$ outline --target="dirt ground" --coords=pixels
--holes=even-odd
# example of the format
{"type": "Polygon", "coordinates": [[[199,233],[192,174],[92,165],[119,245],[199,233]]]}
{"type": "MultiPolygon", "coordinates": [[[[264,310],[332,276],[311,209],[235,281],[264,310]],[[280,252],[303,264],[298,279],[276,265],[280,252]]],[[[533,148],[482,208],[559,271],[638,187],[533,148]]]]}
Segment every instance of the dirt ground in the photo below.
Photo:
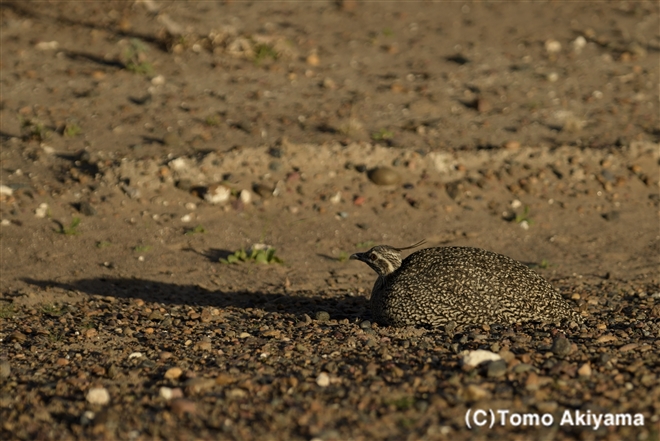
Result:
{"type": "Polygon", "coordinates": [[[0,310],[0,436],[4,439],[521,439],[660,439],[659,100],[660,7],[654,2],[437,3],[433,2],[161,2],[145,0],[89,2],[1,1],[0,6],[0,184],[1,251],[0,310]],[[585,318],[584,327],[562,329],[542,324],[457,330],[395,329],[372,324],[367,300],[376,274],[347,256],[376,244],[406,246],[424,238],[429,246],[476,246],[525,262],[554,284],[585,318]],[[478,408],[554,416],[555,424],[469,429],[465,412],[478,408]],[[558,424],[564,411],[641,414],[644,425],[597,427],[558,424]],[[503,373],[460,365],[462,351],[477,349],[498,353],[507,363],[503,373]],[[260,244],[272,246],[281,262],[225,264],[219,261],[260,244]],[[554,343],[565,334],[572,346],[564,354],[554,343]]]}

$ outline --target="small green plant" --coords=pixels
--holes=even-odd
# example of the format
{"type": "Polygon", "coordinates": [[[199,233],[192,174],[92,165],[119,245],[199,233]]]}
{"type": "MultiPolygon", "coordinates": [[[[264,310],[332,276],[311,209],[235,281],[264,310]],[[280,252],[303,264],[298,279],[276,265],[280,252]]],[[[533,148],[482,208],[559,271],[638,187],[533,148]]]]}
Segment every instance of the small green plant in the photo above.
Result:
{"type": "Polygon", "coordinates": [[[357,248],[368,249],[373,247],[375,243],[374,241],[368,240],[370,241],[365,241],[357,243],[356,246],[357,248]]]}
{"type": "Polygon", "coordinates": [[[51,317],[58,317],[62,315],[66,312],[66,308],[60,307],[58,305],[54,304],[44,304],[41,308],[42,313],[51,317]]]}
{"type": "Polygon", "coordinates": [[[60,342],[63,340],[65,335],[64,332],[55,332],[50,334],[49,333],[48,337],[51,343],[55,343],[60,342]]]}
{"type": "Polygon", "coordinates": [[[344,251],[341,251],[337,259],[338,261],[343,263],[344,262],[348,261],[350,257],[350,254],[344,251]]]}
{"type": "Polygon", "coordinates": [[[79,125],[75,123],[69,123],[64,127],[63,134],[64,136],[69,137],[74,137],[78,136],[81,132],[82,131],[79,125]]]}
{"type": "Polygon", "coordinates": [[[390,28],[384,28],[382,32],[383,35],[387,37],[391,37],[394,36],[394,33],[392,29],[390,28]]]}
{"type": "Polygon", "coordinates": [[[415,401],[414,397],[410,396],[403,396],[403,397],[387,402],[388,406],[390,404],[395,406],[399,411],[404,411],[409,409],[414,405],[415,401]]]}
{"type": "Polygon", "coordinates": [[[376,141],[386,140],[391,139],[394,137],[394,133],[384,128],[383,128],[376,132],[372,133],[371,138],[376,141]]]}
{"type": "Polygon", "coordinates": [[[224,264],[235,264],[252,261],[253,262],[266,264],[279,263],[283,263],[283,260],[276,255],[276,249],[271,247],[260,248],[254,246],[251,250],[247,251],[242,248],[233,254],[229,255],[226,259],[222,258],[219,261],[224,264]]]}
{"type": "Polygon", "coordinates": [[[108,241],[100,241],[96,243],[96,247],[99,249],[107,248],[108,247],[112,245],[112,243],[108,241]]]}
{"type": "Polygon", "coordinates": [[[278,57],[278,52],[270,45],[261,43],[263,44],[257,44],[254,49],[254,60],[257,65],[269,58],[275,61],[278,57]]]}
{"type": "Polygon", "coordinates": [[[523,213],[517,214],[516,213],[515,222],[519,223],[526,222],[530,227],[533,223],[533,219],[532,221],[529,217],[529,215],[530,209],[529,211],[529,206],[525,206],[523,210],[523,213]]]}
{"type": "Polygon", "coordinates": [[[24,140],[34,140],[40,142],[46,140],[49,135],[49,131],[47,127],[42,123],[36,120],[28,119],[30,118],[25,119],[19,116],[19,119],[21,128],[22,136],[24,140]]]}
{"type": "Polygon", "coordinates": [[[139,245],[134,247],[134,251],[138,253],[141,253],[150,251],[152,247],[148,245],[139,245]]]}
{"type": "Polygon", "coordinates": [[[221,121],[219,115],[215,114],[211,115],[210,115],[205,118],[205,123],[206,125],[211,127],[220,125],[221,121]]]}
{"type": "Polygon", "coordinates": [[[81,233],[77,230],[77,227],[81,224],[81,219],[78,217],[73,217],[72,221],[71,222],[68,227],[66,227],[62,224],[60,222],[60,229],[56,231],[60,234],[67,235],[76,235],[81,233]]]}
{"type": "Polygon", "coordinates": [[[14,308],[14,305],[10,304],[8,304],[2,303],[4,304],[0,304],[0,318],[6,319],[8,318],[12,318],[16,312],[14,308]]]}
{"type": "Polygon", "coordinates": [[[145,54],[147,50],[147,46],[140,40],[136,38],[130,40],[129,47],[125,50],[123,55],[125,68],[131,72],[143,75],[149,75],[153,73],[153,67],[151,63],[146,60],[145,54]]]}
{"type": "Polygon", "coordinates": [[[188,229],[184,234],[187,235],[201,234],[206,233],[206,232],[205,228],[201,225],[197,225],[196,227],[188,229]]]}

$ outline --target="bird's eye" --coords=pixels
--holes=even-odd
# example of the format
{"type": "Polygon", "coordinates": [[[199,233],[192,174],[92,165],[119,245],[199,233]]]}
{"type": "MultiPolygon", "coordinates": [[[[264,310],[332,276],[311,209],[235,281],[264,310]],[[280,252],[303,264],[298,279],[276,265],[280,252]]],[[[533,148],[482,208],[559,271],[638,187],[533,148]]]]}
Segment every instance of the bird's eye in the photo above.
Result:
{"type": "Polygon", "coordinates": [[[377,260],[377,258],[376,254],[370,254],[369,258],[372,262],[373,261],[377,260]]]}

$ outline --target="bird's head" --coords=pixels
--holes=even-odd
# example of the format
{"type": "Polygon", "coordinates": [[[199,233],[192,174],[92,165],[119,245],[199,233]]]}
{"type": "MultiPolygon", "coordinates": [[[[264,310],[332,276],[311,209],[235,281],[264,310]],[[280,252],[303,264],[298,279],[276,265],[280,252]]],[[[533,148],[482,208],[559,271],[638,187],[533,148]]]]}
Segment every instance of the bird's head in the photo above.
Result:
{"type": "Polygon", "coordinates": [[[361,253],[356,253],[350,256],[350,259],[363,261],[368,265],[380,276],[386,276],[394,272],[400,267],[402,262],[401,255],[401,251],[417,247],[426,242],[423,240],[409,247],[397,248],[386,245],[382,245],[376,246],[365,252],[361,253]]]}

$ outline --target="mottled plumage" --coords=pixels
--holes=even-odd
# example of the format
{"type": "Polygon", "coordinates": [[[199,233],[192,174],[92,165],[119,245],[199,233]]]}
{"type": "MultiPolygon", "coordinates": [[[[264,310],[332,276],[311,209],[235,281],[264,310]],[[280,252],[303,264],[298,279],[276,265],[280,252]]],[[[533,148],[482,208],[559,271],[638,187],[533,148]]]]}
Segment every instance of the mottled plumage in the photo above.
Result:
{"type": "Polygon", "coordinates": [[[569,319],[581,323],[582,318],[547,281],[526,266],[508,257],[481,249],[465,247],[444,247],[423,249],[412,254],[402,261],[400,251],[419,246],[421,242],[410,247],[398,248],[382,245],[362,253],[354,254],[350,257],[367,263],[378,275],[370,300],[373,319],[382,324],[396,326],[420,325],[441,326],[453,321],[456,325],[500,323],[505,324],[532,321],[558,323],[569,319]]]}

